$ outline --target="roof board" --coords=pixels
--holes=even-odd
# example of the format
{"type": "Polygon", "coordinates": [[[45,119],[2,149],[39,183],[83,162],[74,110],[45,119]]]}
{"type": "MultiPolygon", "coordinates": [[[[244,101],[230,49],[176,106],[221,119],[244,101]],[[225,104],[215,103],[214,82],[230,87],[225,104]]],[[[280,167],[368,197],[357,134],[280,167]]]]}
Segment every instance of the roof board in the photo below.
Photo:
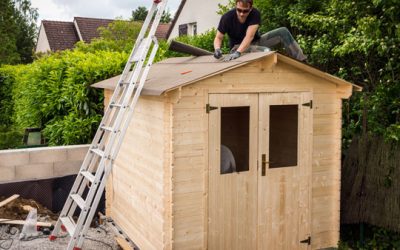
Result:
{"type": "MultiPolygon", "coordinates": [[[[228,62],[224,62],[217,60],[212,56],[188,57],[180,57],[167,59],[152,65],[146,80],[142,93],[144,95],[159,95],[172,90],[201,80],[227,71],[241,66],[257,60],[264,57],[276,55],[278,53],[269,51],[271,52],[257,52],[245,54],[239,58],[228,62]]],[[[309,72],[312,74],[322,77],[338,85],[352,85],[357,90],[361,90],[361,87],[357,86],[307,65],[282,55],[278,54],[278,59],[309,72]]],[[[118,82],[120,75],[94,84],[92,86],[97,88],[114,89],[118,82]]]]}

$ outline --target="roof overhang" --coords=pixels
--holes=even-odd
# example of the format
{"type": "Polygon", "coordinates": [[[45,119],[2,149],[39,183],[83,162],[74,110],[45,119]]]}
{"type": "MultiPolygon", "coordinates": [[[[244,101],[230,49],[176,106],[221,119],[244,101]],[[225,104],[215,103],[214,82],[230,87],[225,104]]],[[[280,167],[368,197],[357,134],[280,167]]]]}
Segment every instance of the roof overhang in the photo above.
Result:
{"type": "MultiPolygon", "coordinates": [[[[271,66],[279,61],[293,66],[311,74],[315,75],[340,86],[344,85],[351,86],[353,91],[362,91],[361,87],[329,74],[303,63],[272,51],[267,52],[258,52],[245,54],[238,59],[227,62],[222,62],[216,59],[212,56],[184,57],[170,58],[152,65],[146,80],[142,93],[144,95],[160,95],[173,90],[199,81],[211,77],[264,58],[269,58],[268,62],[270,62],[271,66]]],[[[93,87],[114,90],[121,76],[121,75],[101,81],[92,85],[93,87]]]]}

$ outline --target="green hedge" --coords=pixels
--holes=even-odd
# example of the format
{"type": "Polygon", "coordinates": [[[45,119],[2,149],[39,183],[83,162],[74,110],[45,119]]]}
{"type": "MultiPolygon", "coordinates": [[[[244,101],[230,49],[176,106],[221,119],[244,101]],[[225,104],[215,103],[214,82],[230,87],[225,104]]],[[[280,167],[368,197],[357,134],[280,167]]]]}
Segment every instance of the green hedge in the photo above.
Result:
{"type": "Polygon", "coordinates": [[[50,145],[59,145],[89,143],[101,119],[103,110],[103,91],[89,86],[94,83],[119,74],[122,70],[128,57],[128,53],[103,50],[92,52],[86,52],[79,49],[72,51],[66,51],[45,56],[28,65],[9,66],[3,67],[0,72],[3,82],[8,83],[1,90],[7,89],[8,94],[0,106],[1,110],[6,110],[7,115],[1,116],[2,121],[12,122],[14,127],[21,129],[28,127],[39,127],[44,129],[43,131],[50,145]]]}
{"type": "Polygon", "coordinates": [[[11,66],[4,66],[0,68],[0,125],[4,127],[7,126],[11,126],[13,122],[12,121],[13,106],[14,104],[12,96],[12,92],[13,84],[15,81],[15,67],[11,66]]]}
{"type": "MultiPolygon", "coordinates": [[[[90,44],[79,43],[73,51],[65,51],[42,56],[29,65],[6,66],[0,68],[0,95],[1,99],[0,106],[0,123],[10,127],[3,132],[9,135],[20,136],[22,132],[14,133],[28,127],[41,127],[49,145],[64,145],[90,143],[101,119],[103,111],[103,91],[89,86],[94,83],[112,77],[121,73],[130,52],[123,46],[121,41],[113,42],[110,38],[96,40],[90,44]]],[[[196,37],[181,37],[176,40],[211,51],[213,50],[212,46],[216,31],[212,30],[196,37]]],[[[160,45],[155,62],[174,56],[188,56],[167,50],[169,45],[166,41],[160,41],[160,45]]],[[[134,26],[128,35],[123,36],[124,41],[129,41],[128,36],[137,36],[136,24],[134,26]]],[[[124,29],[118,26],[113,26],[114,30],[124,29]]],[[[127,25],[127,23],[118,22],[119,25],[127,25]]],[[[11,147],[13,143],[7,142],[11,147]]]]}

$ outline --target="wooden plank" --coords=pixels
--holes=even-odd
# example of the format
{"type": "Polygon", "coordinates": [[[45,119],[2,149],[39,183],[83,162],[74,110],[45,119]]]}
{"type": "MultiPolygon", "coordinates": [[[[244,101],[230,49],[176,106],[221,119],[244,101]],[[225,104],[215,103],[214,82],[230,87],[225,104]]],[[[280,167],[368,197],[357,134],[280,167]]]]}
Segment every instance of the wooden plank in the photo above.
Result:
{"type": "Polygon", "coordinates": [[[246,89],[258,89],[267,86],[282,86],[291,91],[295,90],[299,88],[309,87],[320,90],[330,90],[330,92],[336,93],[337,88],[336,84],[331,83],[321,80],[321,78],[305,73],[300,72],[298,73],[285,72],[277,73],[274,72],[270,73],[246,73],[246,77],[243,77],[243,73],[235,73],[232,71],[224,74],[220,79],[216,78],[210,78],[195,84],[199,87],[202,87],[210,91],[214,88],[229,87],[229,85],[239,88],[246,89]]]}
{"type": "Polygon", "coordinates": [[[330,230],[328,231],[324,231],[316,233],[313,233],[311,250],[312,249],[320,249],[337,248],[337,245],[339,241],[339,231],[334,230],[330,230]]]}
{"type": "MultiPolygon", "coordinates": [[[[265,176],[259,175],[259,219],[259,232],[258,245],[259,249],[303,249],[303,245],[299,244],[300,240],[306,238],[311,235],[312,230],[311,217],[311,160],[313,144],[312,139],[313,131],[312,127],[313,109],[306,109],[302,107],[299,111],[298,130],[300,132],[298,136],[298,158],[296,167],[286,168],[267,168],[265,176]]],[[[272,145],[269,139],[271,119],[268,106],[273,105],[296,104],[301,104],[311,100],[311,92],[307,93],[266,93],[260,94],[260,118],[259,138],[265,138],[259,141],[259,150],[260,154],[265,154],[267,162],[269,159],[269,147],[272,145]]]]}
{"type": "Polygon", "coordinates": [[[163,183],[164,183],[163,190],[163,205],[164,211],[163,216],[163,249],[172,249],[173,236],[172,219],[173,221],[172,209],[173,205],[172,190],[172,177],[173,177],[171,164],[172,165],[173,148],[172,145],[172,132],[173,118],[172,114],[173,110],[173,105],[169,103],[164,103],[164,151],[163,178],[164,176],[163,183]]]}
{"type": "Polygon", "coordinates": [[[16,199],[21,195],[15,194],[6,199],[0,202],[0,207],[2,207],[16,199]]]}
{"type": "Polygon", "coordinates": [[[174,145],[174,157],[179,158],[187,157],[191,157],[204,156],[205,150],[205,146],[202,142],[201,144],[183,145],[174,145]]]}
{"type": "Polygon", "coordinates": [[[115,239],[117,243],[122,249],[123,250],[133,250],[133,248],[131,246],[124,238],[120,237],[116,237],[113,239],[115,239]]]}
{"type": "Polygon", "coordinates": [[[329,158],[323,159],[314,158],[313,161],[313,174],[315,173],[328,171],[331,169],[336,168],[340,168],[340,160],[337,159],[333,157],[329,158]]]}
{"type": "Polygon", "coordinates": [[[151,231],[148,225],[144,225],[143,229],[140,224],[131,222],[127,218],[124,213],[112,213],[112,217],[115,221],[134,243],[141,249],[162,249],[162,243],[161,232],[158,236],[158,231],[151,231]]]}
{"type": "Polygon", "coordinates": [[[202,133],[184,132],[186,133],[174,133],[173,136],[173,144],[176,145],[188,145],[199,144],[203,144],[206,142],[206,138],[204,138],[204,134],[202,133]]]}
{"type": "Polygon", "coordinates": [[[165,142],[166,132],[170,131],[171,124],[166,124],[169,120],[169,104],[163,102],[165,96],[160,97],[141,97],[118,156],[115,163],[118,167],[113,169],[111,186],[107,186],[107,193],[112,193],[109,205],[110,215],[129,237],[142,249],[163,249],[166,241],[168,241],[168,236],[165,236],[165,221],[168,216],[165,212],[165,208],[168,204],[165,199],[164,192],[166,188],[164,171],[166,162],[165,155],[170,148],[166,149],[169,144],[165,142]]]}
{"type": "Polygon", "coordinates": [[[205,119],[207,116],[207,114],[204,107],[197,107],[199,108],[185,109],[178,109],[174,110],[173,116],[174,122],[174,127],[176,126],[179,121],[180,124],[180,122],[188,120],[196,120],[196,121],[205,119]]]}
{"type": "MultiPolygon", "coordinates": [[[[10,224],[19,225],[23,225],[27,222],[23,220],[18,220],[4,219],[0,219],[0,224],[10,224]]],[[[36,226],[47,227],[51,227],[52,225],[52,223],[42,222],[38,222],[37,221],[36,226]]]]}
{"type": "Polygon", "coordinates": [[[179,99],[178,103],[174,105],[174,109],[191,109],[196,108],[203,107],[206,105],[202,102],[204,102],[204,98],[201,96],[184,96],[179,99]]]}
{"type": "Polygon", "coordinates": [[[338,101],[341,101],[333,90],[329,93],[319,92],[315,92],[313,98],[313,102],[316,103],[320,104],[335,103],[338,101]]]}
{"type": "Polygon", "coordinates": [[[336,114],[326,114],[314,115],[314,124],[313,128],[314,136],[325,135],[337,135],[341,129],[341,123],[340,114],[338,113],[336,114]]]}
{"type": "Polygon", "coordinates": [[[209,173],[208,213],[209,217],[208,234],[208,249],[255,249],[257,244],[257,166],[256,162],[257,156],[257,146],[258,136],[257,132],[258,120],[258,96],[251,94],[232,94],[222,95],[216,94],[210,96],[210,104],[214,106],[250,106],[249,129],[249,153],[249,171],[220,175],[220,168],[221,122],[220,116],[221,109],[215,110],[209,114],[209,173]]]}

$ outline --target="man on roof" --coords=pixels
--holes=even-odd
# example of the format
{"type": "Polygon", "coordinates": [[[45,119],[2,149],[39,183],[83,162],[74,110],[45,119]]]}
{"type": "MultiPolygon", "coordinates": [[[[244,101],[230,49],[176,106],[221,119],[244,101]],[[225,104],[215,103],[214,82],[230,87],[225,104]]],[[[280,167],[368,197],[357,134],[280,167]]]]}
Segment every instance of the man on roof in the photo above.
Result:
{"type": "Polygon", "coordinates": [[[302,50],[287,28],[283,27],[270,31],[260,36],[258,31],[261,21],[261,16],[259,11],[255,8],[253,8],[253,0],[236,0],[236,8],[229,11],[222,16],[219,23],[216,36],[214,40],[214,48],[215,50],[214,57],[218,59],[222,57],[221,47],[224,36],[224,34],[228,34],[229,40],[229,46],[231,50],[230,54],[224,57],[223,61],[229,61],[240,57],[243,52],[248,52],[251,44],[270,48],[279,44],[283,45],[289,56],[300,61],[304,61],[307,57],[303,54],[302,50]]]}

